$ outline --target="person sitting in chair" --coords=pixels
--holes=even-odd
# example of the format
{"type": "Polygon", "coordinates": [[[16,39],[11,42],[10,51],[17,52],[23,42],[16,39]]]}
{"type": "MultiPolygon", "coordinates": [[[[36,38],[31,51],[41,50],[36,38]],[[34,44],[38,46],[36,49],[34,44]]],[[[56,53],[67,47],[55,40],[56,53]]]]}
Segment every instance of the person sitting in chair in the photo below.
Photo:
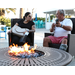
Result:
{"type": "MultiPolygon", "coordinates": [[[[27,29],[30,29],[29,30],[24,32],[24,35],[26,32],[29,32],[29,35],[27,36],[27,38],[26,38],[26,42],[28,42],[29,45],[31,41],[29,37],[30,36],[30,32],[35,32],[35,25],[34,22],[32,21],[32,17],[30,12],[26,12],[24,16],[23,19],[19,20],[18,22],[17,21],[15,25],[18,25],[19,27],[21,27],[21,28],[27,28],[27,29]]],[[[20,37],[16,35],[13,36],[13,39],[11,44],[15,43],[14,44],[19,44],[19,43],[22,44],[19,42],[22,37],[20,37]]],[[[10,32],[11,33],[12,32],[12,27],[11,30],[8,33],[10,32]]],[[[23,44],[23,43],[22,43],[23,44]]]]}
{"type": "Polygon", "coordinates": [[[71,32],[73,25],[71,20],[70,19],[66,19],[65,17],[65,13],[64,10],[61,9],[56,12],[56,16],[58,20],[57,19],[56,23],[53,23],[51,28],[50,31],[50,32],[54,32],[54,36],[49,36],[44,38],[43,42],[43,46],[48,47],[49,46],[48,43],[50,43],[61,44],[59,49],[64,50],[66,51],[67,49],[67,38],[68,34],[71,34],[71,32]]]}

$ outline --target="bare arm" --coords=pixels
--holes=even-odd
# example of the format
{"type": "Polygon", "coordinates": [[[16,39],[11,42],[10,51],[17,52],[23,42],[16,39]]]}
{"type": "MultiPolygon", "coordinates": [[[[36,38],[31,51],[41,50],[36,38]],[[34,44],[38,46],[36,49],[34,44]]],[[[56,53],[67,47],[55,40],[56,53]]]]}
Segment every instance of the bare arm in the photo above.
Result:
{"type": "MultiPolygon", "coordinates": [[[[68,31],[71,31],[73,29],[69,26],[62,25],[62,28],[68,31]]],[[[61,24],[59,23],[55,25],[58,27],[61,27],[61,24]]]]}
{"type": "MultiPolygon", "coordinates": [[[[35,32],[35,25],[32,25],[32,29],[30,30],[28,30],[28,32],[35,32]]],[[[25,31],[24,33],[25,34],[27,31],[25,31]]]]}
{"type": "Polygon", "coordinates": [[[53,23],[51,28],[50,31],[51,32],[53,32],[55,27],[55,24],[53,23]]]}
{"type": "Polygon", "coordinates": [[[63,25],[62,28],[68,31],[71,31],[73,29],[69,26],[67,26],[63,25]]]}
{"type": "Polygon", "coordinates": [[[28,31],[31,32],[35,32],[35,25],[32,25],[32,29],[28,31]]]}
{"type": "Polygon", "coordinates": [[[53,32],[55,30],[51,28],[50,31],[51,32],[53,32]]]}

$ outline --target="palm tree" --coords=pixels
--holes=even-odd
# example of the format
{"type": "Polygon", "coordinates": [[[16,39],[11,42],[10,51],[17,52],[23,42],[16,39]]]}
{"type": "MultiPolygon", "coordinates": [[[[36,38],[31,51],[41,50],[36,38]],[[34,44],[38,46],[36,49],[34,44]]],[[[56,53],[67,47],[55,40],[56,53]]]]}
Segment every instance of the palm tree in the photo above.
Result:
{"type": "Polygon", "coordinates": [[[20,8],[20,18],[23,18],[24,12],[24,8],[20,8]]]}
{"type": "Polygon", "coordinates": [[[35,11],[36,13],[36,8],[33,8],[32,11],[32,18],[35,11]]]}
{"type": "Polygon", "coordinates": [[[10,13],[11,10],[15,15],[16,13],[16,8],[6,8],[6,12],[9,13],[10,13]]]}
{"type": "Polygon", "coordinates": [[[5,13],[5,12],[4,8],[0,8],[0,16],[4,15],[5,13]]]}
{"type": "Polygon", "coordinates": [[[8,13],[10,13],[11,10],[15,15],[16,13],[16,8],[0,8],[0,16],[3,16],[1,15],[5,16],[5,11],[8,13]]]}

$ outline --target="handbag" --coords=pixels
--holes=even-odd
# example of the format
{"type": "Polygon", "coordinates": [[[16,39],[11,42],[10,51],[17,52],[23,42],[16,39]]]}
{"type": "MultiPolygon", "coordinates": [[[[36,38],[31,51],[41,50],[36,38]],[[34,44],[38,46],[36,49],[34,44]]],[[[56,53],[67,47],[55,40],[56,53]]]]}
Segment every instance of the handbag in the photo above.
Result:
{"type": "Polygon", "coordinates": [[[23,32],[30,30],[26,28],[22,28],[16,25],[15,24],[12,28],[12,33],[16,35],[21,37],[25,35],[23,32]]]}

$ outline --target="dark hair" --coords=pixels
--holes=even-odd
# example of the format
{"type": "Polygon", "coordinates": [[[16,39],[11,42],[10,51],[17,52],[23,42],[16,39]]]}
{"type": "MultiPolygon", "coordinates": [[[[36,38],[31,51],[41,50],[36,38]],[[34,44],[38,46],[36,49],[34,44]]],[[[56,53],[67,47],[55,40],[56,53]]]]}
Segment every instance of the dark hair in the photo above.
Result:
{"type": "Polygon", "coordinates": [[[30,14],[32,14],[30,12],[26,12],[24,16],[23,17],[24,21],[25,20],[25,16],[26,17],[30,14]]]}

